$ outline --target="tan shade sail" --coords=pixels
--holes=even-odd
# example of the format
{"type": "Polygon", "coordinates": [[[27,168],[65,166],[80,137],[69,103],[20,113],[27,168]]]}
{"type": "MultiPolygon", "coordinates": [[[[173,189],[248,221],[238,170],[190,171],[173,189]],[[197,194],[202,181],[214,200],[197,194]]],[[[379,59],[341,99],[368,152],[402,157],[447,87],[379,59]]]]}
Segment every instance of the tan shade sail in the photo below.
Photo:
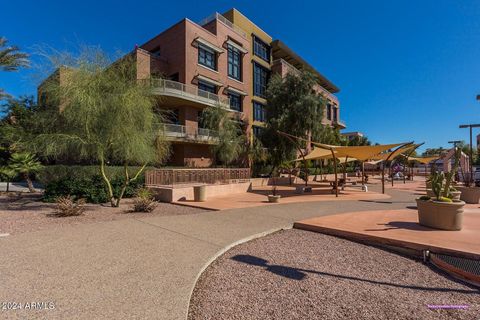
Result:
{"type": "Polygon", "coordinates": [[[360,161],[364,161],[372,159],[374,156],[379,154],[387,150],[403,145],[404,143],[388,144],[384,145],[362,146],[335,146],[317,143],[313,141],[313,144],[323,149],[333,149],[336,157],[349,157],[354,158],[360,161]]]}
{"type": "Polygon", "coordinates": [[[405,152],[409,151],[410,150],[419,146],[419,144],[410,144],[396,150],[392,152],[387,152],[376,155],[371,158],[373,160],[384,160],[384,161],[388,159],[391,160],[405,152]]]}
{"type": "Polygon", "coordinates": [[[425,164],[431,163],[429,162],[439,159],[439,156],[433,156],[431,157],[408,157],[408,160],[411,161],[415,161],[425,164]]]}
{"type": "MultiPolygon", "coordinates": [[[[332,153],[330,150],[319,148],[314,148],[309,154],[305,156],[305,160],[313,160],[328,159],[332,158],[332,153]]],[[[296,160],[298,161],[302,161],[303,159],[304,158],[300,158],[296,160]]]]}

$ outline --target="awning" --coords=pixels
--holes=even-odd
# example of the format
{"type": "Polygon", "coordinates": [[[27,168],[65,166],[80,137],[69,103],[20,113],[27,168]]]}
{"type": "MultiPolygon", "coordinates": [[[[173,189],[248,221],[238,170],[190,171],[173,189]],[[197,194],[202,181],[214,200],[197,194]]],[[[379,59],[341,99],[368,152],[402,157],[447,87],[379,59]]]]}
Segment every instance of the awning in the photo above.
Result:
{"type": "Polygon", "coordinates": [[[195,77],[199,80],[207,82],[219,87],[221,87],[224,85],[220,82],[205,76],[199,74],[195,77]]]}
{"type": "Polygon", "coordinates": [[[236,94],[245,96],[248,95],[247,93],[239,89],[233,88],[235,87],[227,86],[226,89],[227,90],[231,92],[236,93],[236,94]]]}
{"type": "Polygon", "coordinates": [[[223,53],[224,51],[225,50],[221,48],[204,39],[200,37],[198,37],[194,39],[194,43],[195,42],[198,44],[200,44],[218,53],[223,53]]]}
{"type": "Polygon", "coordinates": [[[237,43],[233,41],[230,39],[229,38],[226,42],[227,45],[230,45],[238,50],[242,53],[244,54],[248,53],[248,50],[243,47],[237,43]]]}

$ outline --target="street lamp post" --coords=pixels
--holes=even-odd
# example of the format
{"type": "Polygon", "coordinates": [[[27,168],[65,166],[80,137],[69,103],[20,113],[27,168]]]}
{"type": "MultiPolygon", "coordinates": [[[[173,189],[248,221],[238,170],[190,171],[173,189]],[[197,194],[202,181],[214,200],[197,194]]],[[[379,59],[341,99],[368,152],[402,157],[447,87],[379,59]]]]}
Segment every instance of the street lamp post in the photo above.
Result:
{"type": "Polygon", "coordinates": [[[466,125],[460,125],[459,128],[469,128],[470,142],[470,152],[469,167],[471,179],[469,180],[473,180],[473,155],[472,136],[472,128],[475,128],[480,127],[480,124],[470,124],[466,125]]]}

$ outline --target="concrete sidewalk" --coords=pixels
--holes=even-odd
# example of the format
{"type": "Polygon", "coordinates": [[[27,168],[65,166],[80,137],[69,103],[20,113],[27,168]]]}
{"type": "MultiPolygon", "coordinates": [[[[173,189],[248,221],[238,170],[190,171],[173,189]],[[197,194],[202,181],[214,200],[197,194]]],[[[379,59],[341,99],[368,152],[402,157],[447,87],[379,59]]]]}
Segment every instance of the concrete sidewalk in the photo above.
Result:
{"type": "Polygon", "coordinates": [[[0,239],[0,252],[2,259],[0,266],[1,283],[0,290],[0,301],[21,303],[34,302],[53,302],[56,308],[48,310],[0,310],[0,318],[5,319],[30,318],[71,319],[186,319],[190,296],[199,275],[211,260],[233,245],[259,235],[284,228],[291,228],[294,221],[311,217],[355,211],[404,208],[413,203],[413,194],[389,189],[392,199],[375,201],[341,201],[296,203],[273,206],[238,209],[179,216],[161,216],[138,219],[128,219],[75,226],[60,229],[26,233],[0,239]]]}

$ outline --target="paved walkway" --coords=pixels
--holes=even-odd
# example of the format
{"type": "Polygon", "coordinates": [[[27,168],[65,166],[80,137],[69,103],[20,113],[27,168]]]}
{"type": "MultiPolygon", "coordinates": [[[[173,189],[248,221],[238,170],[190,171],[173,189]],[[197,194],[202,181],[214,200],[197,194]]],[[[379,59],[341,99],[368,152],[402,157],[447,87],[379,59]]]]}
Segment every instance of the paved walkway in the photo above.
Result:
{"type": "Polygon", "coordinates": [[[293,203],[204,213],[191,215],[124,219],[27,233],[0,238],[1,274],[0,301],[21,303],[34,302],[54,302],[55,309],[38,311],[26,310],[10,311],[0,310],[0,319],[28,318],[71,319],[186,319],[190,296],[200,272],[215,257],[237,243],[259,235],[283,228],[291,228],[294,221],[318,216],[365,210],[401,209],[413,203],[413,193],[388,189],[391,199],[293,203]]]}

